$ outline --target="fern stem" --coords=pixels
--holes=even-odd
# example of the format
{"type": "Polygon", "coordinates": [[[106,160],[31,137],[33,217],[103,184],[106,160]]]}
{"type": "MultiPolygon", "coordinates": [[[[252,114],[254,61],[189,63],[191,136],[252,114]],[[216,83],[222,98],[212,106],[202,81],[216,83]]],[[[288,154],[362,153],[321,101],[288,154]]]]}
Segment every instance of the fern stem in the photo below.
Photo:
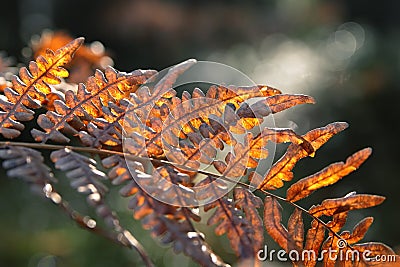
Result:
{"type": "MultiPolygon", "coordinates": [[[[39,143],[14,142],[8,141],[0,141],[0,146],[20,146],[39,149],[55,150],[62,149],[69,149],[78,152],[83,152],[95,154],[112,155],[117,155],[125,157],[126,159],[137,160],[149,160],[149,161],[161,164],[166,164],[183,169],[190,171],[196,172],[201,174],[224,180],[224,181],[237,184],[248,189],[253,189],[271,197],[272,197],[289,204],[289,205],[300,210],[322,225],[326,229],[336,237],[339,239],[343,239],[340,235],[334,231],[321,219],[308,212],[309,211],[297,204],[288,200],[285,198],[267,191],[260,189],[239,181],[235,181],[229,178],[222,175],[202,170],[195,169],[172,162],[165,160],[133,155],[124,152],[93,148],[89,147],[80,147],[60,145],[55,145],[39,143]]],[[[353,250],[354,248],[350,245],[346,243],[347,247],[353,250]]]]}

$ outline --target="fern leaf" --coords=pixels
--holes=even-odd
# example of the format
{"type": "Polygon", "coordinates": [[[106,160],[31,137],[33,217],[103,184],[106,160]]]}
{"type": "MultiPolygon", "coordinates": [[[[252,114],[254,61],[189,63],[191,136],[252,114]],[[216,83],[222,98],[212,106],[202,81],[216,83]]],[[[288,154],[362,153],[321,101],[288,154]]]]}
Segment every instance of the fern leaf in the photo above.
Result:
{"type": "MultiPolygon", "coordinates": [[[[262,179],[259,184],[258,188],[264,190],[271,190],[279,188],[283,186],[283,181],[289,181],[293,179],[293,175],[292,170],[297,162],[301,159],[305,157],[311,155],[301,147],[295,144],[291,144],[288,148],[286,152],[271,168],[264,178],[258,176],[253,174],[258,179],[262,179]]],[[[309,142],[312,146],[314,152],[318,149],[331,138],[331,137],[347,128],[348,124],[343,122],[336,122],[328,125],[324,127],[315,129],[310,131],[302,137],[309,142]]],[[[313,152],[311,156],[315,153],[313,152]]]]}
{"type": "Polygon", "coordinates": [[[264,239],[263,232],[264,234],[263,226],[263,222],[259,214],[257,209],[263,206],[263,202],[260,198],[256,196],[250,191],[241,187],[236,187],[234,190],[234,194],[235,206],[243,211],[247,219],[252,226],[254,231],[251,238],[253,242],[254,249],[257,251],[263,247],[264,243],[264,239]]]}
{"type": "MultiPolygon", "coordinates": [[[[254,247],[253,242],[259,243],[261,237],[254,239],[259,225],[254,230],[249,220],[255,220],[256,224],[257,220],[255,212],[255,205],[258,205],[257,200],[252,197],[252,207],[244,213],[247,217],[244,217],[242,211],[238,209],[234,200],[226,197],[218,198],[215,200],[216,195],[224,195],[227,186],[225,182],[211,177],[207,177],[195,186],[206,188],[198,192],[197,198],[203,201],[207,201],[208,204],[204,205],[204,212],[215,209],[213,214],[209,218],[206,225],[216,225],[214,233],[219,236],[226,233],[232,248],[241,261],[248,261],[252,262],[255,261],[258,250],[254,247]]],[[[236,194],[239,207],[242,206],[243,201],[239,200],[243,197],[238,191],[236,194]]]]}
{"type": "Polygon", "coordinates": [[[18,121],[29,121],[33,119],[34,112],[30,108],[40,108],[40,103],[46,99],[46,95],[51,92],[49,84],[58,84],[61,82],[60,78],[68,77],[68,71],[61,67],[71,61],[73,55],[83,42],[84,38],[78,38],[54,52],[48,49],[45,56],[40,56],[34,61],[30,62],[29,69],[24,67],[20,69],[19,76],[14,76],[12,83],[12,88],[5,88],[4,91],[5,98],[0,99],[0,107],[3,111],[0,112],[0,133],[6,138],[16,138],[25,127],[18,121]]]}
{"type": "Polygon", "coordinates": [[[309,252],[304,259],[304,265],[307,267],[312,267],[316,264],[319,252],[319,250],[324,241],[325,229],[323,225],[314,219],[311,224],[311,228],[307,231],[306,240],[304,249],[309,252]]]}
{"type": "MultiPolygon", "coordinates": [[[[176,94],[172,87],[178,77],[195,63],[195,60],[188,60],[171,68],[165,76],[163,77],[151,88],[143,86],[130,95],[129,100],[125,99],[121,100],[118,106],[114,105],[110,105],[110,107],[103,106],[102,111],[105,119],[94,119],[88,126],[87,131],[80,131],[79,136],[85,145],[99,148],[103,145],[110,145],[115,146],[121,144],[122,129],[127,122],[133,123],[135,118],[139,128],[128,131],[129,135],[134,131],[141,133],[146,131],[139,127],[144,125],[135,114],[137,113],[143,116],[149,115],[149,111],[157,102],[169,101],[167,100],[176,94]]],[[[154,81],[157,78],[153,77],[154,81]]]]}
{"type": "Polygon", "coordinates": [[[44,159],[41,153],[38,151],[30,148],[14,146],[6,146],[0,148],[0,158],[4,160],[2,164],[3,168],[7,170],[7,176],[12,177],[17,177],[29,183],[35,191],[43,193],[43,188],[46,184],[55,182],[56,181],[53,174],[48,166],[44,164],[44,159]]]}
{"type": "Polygon", "coordinates": [[[288,237],[291,242],[289,242],[289,250],[296,250],[300,252],[303,248],[304,236],[304,227],[301,210],[300,210],[296,208],[290,217],[288,223],[288,237]]]}
{"type": "Polygon", "coordinates": [[[315,217],[319,217],[323,215],[327,216],[331,216],[335,214],[352,210],[358,209],[362,209],[372,207],[381,204],[385,199],[385,197],[375,195],[361,194],[353,194],[351,193],[341,198],[331,199],[324,200],[320,205],[313,206],[309,209],[309,213],[315,216],[315,217]]]}
{"type": "Polygon", "coordinates": [[[129,73],[119,72],[111,67],[107,67],[104,73],[99,70],[97,70],[94,76],[90,77],[85,84],[79,84],[77,92],[70,90],[65,93],[65,102],[57,99],[54,103],[55,111],[49,111],[45,114],[41,114],[38,119],[38,124],[45,132],[34,129],[32,134],[36,141],[45,142],[49,140],[60,142],[69,142],[68,138],[59,131],[71,133],[76,135],[85,124],[82,120],[89,121],[102,116],[102,107],[110,102],[115,103],[124,98],[137,89],[138,85],[142,84],[150,77],[156,73],[153,71],[145,71],[139,70],[129,73]]]}
{"type": "Polygon", "coordinates": [[[264,199],[264,222],[267,233],[274,239],[276,243],[286,251],[288,251],[289,238],[289,234],[286,228],[281,224],[282,216],[281,214],[282,208],[276,199],[269,196],[264,199]]]}
{"type": "MultiPolygon", "coordinates": [[[[279,94],[277,95],[270,96],[263,100],[258,101],[250,106],[252,111],[253,110],[255,114],[263,112],[268,112],[274,114],[298,105],[303,104],[314,104],[316,100],[310,96],[298,94],[279,94]]],[[[237,113],[239,117],[242,117],[242,113],[247,113],[239,109],[237,113]]],[[[269,114],[265,113],[261,115],[265,116],[269,114]]]]}
{"type": "Polygon", "coordinates": [[[214,202],[205,206],[203,210],[207,211],[213,208],[216,208],[214,214],[208,219],[207,224],[210,225],[218,225],[215,229],[216,235],[222,235],[226,233],[232,247],[236,254],[242,259],[253,259],[255,254],[251,237],[254,235],[254,231],[248,221],[242,218],[241,214],[238,209],[235,208],[235,203],[230,199],[222,198],[214,202]]]}
{"type": "Polygon", "coordinates": [[[354,244],[358,242],[363,239],[369,228],[372,224],[374,219],[373,217],[367,217],[362,220],[354,227],[352,232],[350,236],[347,239],[346,237],[346,242],[349,244],[354,244]]]}
{"type": "Polygon", "coordinates": [[[371,154],[372,150],[370,148],[366,148],[354,154],[347,159],[346,163],[342,162],[334,163],[325,168],[317,173],[302,179],[297,182],[290,187],[287,191],[287,200],[294,202],[306,197],[315,191],[323,187],[334,184],[341,179],[357,169],[371,154]]]}
{"type": "Polygon", "coordinates": [[[55,161],[55,167],[60,170],[66,172],[66,176],[71,180],[71,186],[77,190],[82,193],[88,194],[88,200],[91,202],[96,202],[103,198],[105,194],[108,190],[102,181],[107,179],[106,175],[95,167],[96,161],[78,153],[74,152],[67,148],[66,149],[58,150],[51,153],[51,158],[54,163],[55,161]]]}
{"type": "Polygon", "coordinates": [[[348,212],[342,212],[333,215],[332,221],[328,222],[327,225],[332,231],[336,233],[340,231],[345,224],[347,220],[348,214],[348,212]]]}
{"type": "Polygon", "coordinates": [[[211,249],[204,239],[204,235],[195,229],[191,221],[201,219],[189,209],[184,207],[180,208],[175,206],[168,205],[155,199],[143,191],[141,187],[137,185],[132,175],[146,175],[142,172],[143,166],[139,163],[127,160],[119,156],[113,156],[103,159],[103,165],[107,168],[111,168],[109,175],[114,184],[123,184],[128,182],[120,191],[123,197],[132,197],[129,206],[134,212],[134,218],[141,220],[144,228],[149,229],[154,237],[160,237],[162,243],[167,244],[172,243],[176,253],[182,252],[204,266],[223,266],[228,267],[211,249]]]}
{"type": "MultiPolygon", "coordinates": [[[[156,144],[161,147],[166,143],[172,146],[177,146],[176,135],[181,139],[187,139],[191,135],[198,131],[203,122],[210,125],[210,116],[216,117],[221,116],[227,116],[226,111],[230,109],[228,105],[239,105],[248,97],[252,95],[257,95],[261,96],[276,93],[276,89],[264,89],[264,87],[252,87],[243,87],[231,88],[235,94],[229,93],[229,89],[225,90],[221,87],[211,87],[205,96],[199,89],[194,91],[191,98],[187,92],[185,99],[181,101],[180,99],[175,97],[172,101],[172,107],[165,104],[159,108],[162,113],[168,115],[163,118],[155,116],[152,120],[149,127],[153,129],[154,134],[149,137],[151,138],[146,138],[146,145],[156,144]],[[222,90],[222,93],[217,92],[217,88],[222,90]],[[210,99],[216,99],[211,102],[210,99]]],[[[141,154],[146,146],[136,153],[141,154]]],[[[149,125],[143,122],[138,125],[149,125]]],[[[236,118],[235,123],[239,121],[236,118]]]]}

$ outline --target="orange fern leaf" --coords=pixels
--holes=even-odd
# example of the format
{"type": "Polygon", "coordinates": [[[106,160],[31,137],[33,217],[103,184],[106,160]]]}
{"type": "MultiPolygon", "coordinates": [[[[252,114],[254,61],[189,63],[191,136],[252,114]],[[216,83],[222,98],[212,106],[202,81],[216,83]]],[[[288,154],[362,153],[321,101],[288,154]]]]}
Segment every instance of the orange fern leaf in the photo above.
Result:
{"type": "Polygon", "coordinates": [[[130,92],[134,92],[140,84],[142,84],[150,77],[156,73],[153,71],[145,71],[139,70],[129,73],[119,72],[109,66],[104,73],[99,70],[97,70],[94,76],[90,77],[85,84],[80,84],[77,93],[68,90],[65,95],[65,102],[57,99],[54,103],[55,111],[49,111],[45,114],[41,114],[38,119],[38,123],[45,132],[42,132],[36,129],[32,130],[32,134],[36,141],[46,142],[48,140],[53,140],[59,142],[68,142],[69,138],[62,134],[60,130],[77,135],[81,128],[85,125],[82,121],[90,121],[96,118],[101,118],[103,107],[111,102],[115,103],[128,96],[130,92]]]}
{"type": "Polygon", "coordinates": [[[314,206],[309,209],[309,213],[316,217],[319,217],[323,215],[327,216],[331,216],[338,213],[345,212],[350,210],[361,209],[372,207],[381,204],[386,198],[382,196],[363,194],[356,194],[352,192],[341,198],[331,199],[326,199],[319,205],[314,206]]]}
{"type": "Polygon", "coordinates": [[[84,38],[77,38],[55,52],[47,50],[45,56],[40,56],[34,61],[30,62],[29,66],[29,70],[24,67],[20,69],[19,76],[14,76],[12,83],[12,88],[8,88],[4,89],[5,98],[0,100],[0,106],[3,111],[0,112],[0,134],[7,138],[16,138],[25,127],[18,121],[28,121],[33,119],[34,112],[29,108],[40,108],[40,103],[46,99],[46,95],[51,92],[50,84],[58,84],[61,82],[60,78],[68,77],[68,71],[61,67],[70,62],[74,54],[83,42],[84,38]]]}
{"type": "Polygon", "coordinates": [[[287,200],[294,202],[306,197],[315,191],[323,187],[334,184],[345,176],[356,170],[367,158],[371,155],[372,151],[369,147],[354,154],[347,159],[346,163],[342,162],[334,163],[330,165],[322,170],[312,175],[302,179],[297,182],[290,187],[287,191],[287,200]]]}
{"type": "MultiPolygon", "coordinates": [[[[291,144],[288,148],[286,152],[271,168],[264,178],[262,178],[258,175],[254,175],[257,180],[261,180],[258,188],[265,190],[277,189],[283,186],[283,181],[288,181],[292,180],[293,176],[292,170],[297,162],[301,159],[305,157],[310,155],[306,150],[299,146],[295,144],[291,144]]],[[[332,123],[324,127],[315,129],[310,131],[302,137],[309,142],[312,146],[314,151],[318,149],[331,138],[331,137],[347,128],[348,124],[343,122],[335,122],[337,123],[332,123]]],[[[311,155],[315,153],[313,152],[311,155]]]]}
{"type": "Polygon", "coordinates": [[[204,240],[204,235],[195,229],[191,220],[199,221],[200,217],[187,208],[172,206],[159,201],[149,195],[139,186],[135,182],[132,175],[139,175],[143,174],[143,167],[140,163],[132,161],[127,161],[123,158],[119,156],[112,156],[107,158],[103,159],[103,165],[107,168],[111,168],[109,175],[114,184],[122,184],[128,181],[130,182],[120,190],[121,195],[125,197],[133,197],[130,202],[129,206],[134,212],[134,218],[142,220],[143,228],[150,229],[153,236],[161,237],[161,242],[165,244],[172,243],[176,253],[182,252],[189,256],[203,266],[221,266],[228,267],[211,249],[204,240]]]}

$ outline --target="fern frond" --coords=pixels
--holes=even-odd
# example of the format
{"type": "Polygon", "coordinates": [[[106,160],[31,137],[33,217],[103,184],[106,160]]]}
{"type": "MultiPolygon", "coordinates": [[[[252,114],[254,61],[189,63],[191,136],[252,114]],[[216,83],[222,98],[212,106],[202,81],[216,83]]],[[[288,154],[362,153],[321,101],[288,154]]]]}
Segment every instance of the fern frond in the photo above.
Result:
{"type": "MultiPolygon", "coordinates": [[[[234,200],[225,196],[215,200],[208,204],[204,205],[204,211],[206,212],[210,210],[214,211],[207,221],[207,225],[216,226],[214,233],[219,236],[226,233],[232,248],[241,261],[256,261],[256,254],[259,250],[253,246],[253,239],[258,232],[254,231],[260,229],[254,229],[249,220],[259,221],[255,218],[255,214],[250,215],[249,210],[246,211],[249,216],[244,217],[243,211],[237,208],[234,200]]],[[[211,199],[215,199],[215,195],[220,195],[227,187],[226,183],[220,180],[216,180],[210,176],[200,182],[197,186],[202,187],[204,189],[198,192],[197,198],[204,201],[211,199]],[[207,189],[204,188],[207,185],[207,189]]],[[[242,206],[241,198],[245,197],[237,193],[238,200],[238,206],[242,206]]],[[[254,208],[257,200],[252,199],[254,208]]],[[[261,237],[254,241],[259,243],[261,237]]]]}
{"type": "Polygon", "coordinates": [[[375,195],[363,194],[357,194],[352,192],[341,198],[332,199],[328,199],[324,200],[321,204],[313,206],[309,209],[309,213],[316,217],[319,217],[323,215],[327,216],[331,216],[335,214],[352,210],[359,209],[363,209],[375,206],[381,204],[385,199],[385,197],[375,195]]]}
{"type": "Polygon", "coordinates": [[[341,162],[334,163],[330,165],[322,170],[312,175],[302,179],[297,182],[290,187],[287,191],[287,200],[294,202],[306,197],[315,191],[321,188],[335,183],[355,170],[371,155],[372,151],[370,148],[366,148],[357,152],[348,158],[345,163],[341,162]]]}
{"type": "MultiPolygon", "coordinates": [[[[271,190],[279,188],[283,186],[283,181],[291,181],[293,177],[292,169],[299,160],[308,156],[313,156],[314,152],[311,154],[301,147],[295,144],[291,144],[284,155],[276,162],[273,165],[263,179],[258,173],[252,173],[252,178],[257,180],[259,185],[258,188],[264,190],[271,190]]],[[[335,122],[323,127],[312,130],[302,136],[312,145],[314,151],[318,149],[332,137],[336,134],[342,131],[348,127],[348,124],[343,122],[335,122]]]]}
{"type": "Polygon", "coordinates": [[[3,168],[7,170],[7,176],[12,177],[20,178],[31,185],[36,192],[43,193],[43,189],[46,184],[56,182],[56,180],[50,168],[44,163],[44,159],[42,155],[39,151],[30,148],[15,146],[2,146],[0,149],[0,158],[4,160],[2,164],[3,168]]]}
{"type": "Polygon", "coordinates": [[[255,251],[262,249],[264,244],[264,238],[263,221],[260,216],[257,209],[263,206],[263,203],[261,199],[253,194],[250,190],[240,187],[236,187],[234,190],[235,207],[243,211],[245,215],[245,217],[249,222],[252,226],[254,232],[251,237],[255,251]]]}
{"type": "Polygon", "coordinates": [[[99,70],[97,70],[94,76],[90,77],[85,84],[79,84],[78,89],[76,93],[70,90],[65,93],[65,101],[58,100],[54,101],[55,111],[49,111],[45,114],[41,114],[38,119],[38,124],[45,132],[35,129],[31,132],[36,141],[45,142],[49,139],[60,143],[69,142],[69,138],[64,135],[60,131],[77,135],[79,130],[82,130],[86,124],[95,118],[102,118],[102,107],[107,106],[109,102],[116,103],[128,96],[130,92],[134,92],[140,84],[143,84],[147,79],[155,74],[155,71],[145,71],[139,70],[129,73],[119,72],[111,67],[107,67],[104,73],[99,70]]]}
{"type": "Polygon", "coordinates": [[[282,218],[281,212],[282,208],[278,201],[271,197],[267,196],[264,200],[264,222],[267,233],[274,239],[277,244],[286,251],[288,251],[290,241],[289,236],[287,229],[283,226],[281,222],[282,218]]]}
{"type": "Polygon", "coordinates": [[[172,206],[159,201],[145,192],[141,187],[137,185],[132,175],[147,175],[143,173],[143,167],[140,163],[126,160],[119,156],[112,156],[107,158],[103,159],[103,165],[107,168],[111,168],[109,175],[114,184],[123,184],[128,182],[120,191],[122,196],[127,197],[132,197],[129,206],[134,212],[134,218],[141,220],[144,228],[149,229],[154,237],[160,237],[162,243],[167,244],[172,243],[176,253],[182,252],[204,266],[229,266],[222,261],[211,249],[204,239],[204,235],[195,229],[191,221],[200,219],[191,209],[183,207],[172,206]]]}
{"type": "Polygon", "coordinates": [[[307,267],[312,267],[316,264],[319,253],[320,248],[322,245],[324,241],[325,235],[325,226],[316,220],[311,221],[311,227],[307,232],[305,245],[304,247],[305,251],[306,251],[310,252],[309,256],[305,257],[304,261],[304,265],[307,267]]]}
{"type": "Polygon", "coordinates": [[[71,186],[76,189],[80,192],[89,194],[89,198],[94,199],[99,199],[104,196],[108,189],[102,182],[102,180],[107,180],[106,175],[95,167],[96,161],[78,153],[74,152],[67,148],[66,149],[58,150],[51,153],[51,158],[55,165],[56,168],[66,172],[67,177],[71,180],[71,186]]]}
{"type": "Polygon", "coordinates": [[[74,54],[83,42],[84,38],[78,38],[54,52],[48,49],[45,56],[39,56],[35,61],[31,61],[28,69],[24,67],[20,69],[19,76],[14,76],[12,83],[12,88],[4,88],[4,98],[0,98],[0,107],[3,111],[0,112],[0,134],[9,139],[18,137],[25,126],[19,121],[29,121],[33,119],[34,112],[30,109],[36,109],[41,107],[41,102],[46,99],[46,95],[51,92],[50,84],[58,84],[61,82],[60,78],[68,77],[68,71],[62,67],[71,61],[74,54]]]}
{"type": "Polygon", "coordinates": [[[297,135],[296,133],[289,129],[280,129],[264,128],[260,134],[256,136],[250,133],[246,136],[244,143],[236,143],[233,148],[234,153],[229,152],[225,158],[225,161],[218,160],[214,161],[214,167],[225,177],[233,178],[243,176],[246,172],[248,168],[253,168],[257,167],[259,159],[263,159],[268,156],[268,152],[265,148],[267,145],[268,141],[279,143],[291,142],[298,145],[308,153],[313,153],[313,148],[309,142],[302,137],[297,135]]]}
{"type": "MultiPolygon", "coordinates": [[[[104,115],[104,118],[94,118],[91,123],[89,123],[87,131],[82,131],[79,133],[79,137],[85,145],[99,148],[105,145],[115,146],[121,144],[124,121],[128,121],[129,118],[134,117],[136,113],[143,115],[144,114],[148,114],[149,110],[158,102],[168,101],[175,93],[172,87],[178,77],[197,62],[194,60],[188,60],[171,68],[165,76],[163,77],[151,89],[147,86],[143,86],[130,95],[129,99],[124,99],[120,101],[119,105],[110,105],[109,107],[103,106],[102,111],[104,115]]],[[[153,76],[153,81],[157,78],[153,76]]],[[[138,124],[143,124],[139,120],[138,124]]]]}

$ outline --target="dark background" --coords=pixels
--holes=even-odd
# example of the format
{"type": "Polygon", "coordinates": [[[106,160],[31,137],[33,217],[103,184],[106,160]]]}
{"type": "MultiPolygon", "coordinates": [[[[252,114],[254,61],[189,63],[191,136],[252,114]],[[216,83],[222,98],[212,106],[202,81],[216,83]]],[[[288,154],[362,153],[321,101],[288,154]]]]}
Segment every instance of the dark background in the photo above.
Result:
{"type": "MultiPolygon", "coordinates": [[[[275,85],[284,91],[312,94],[317,100],[317,104],[286,112],[281,124],[297,125],[295,129],[302,133],[312,128],[321,126],[333,121],[348,121],[351,127],[322,148],[314,158],[301,161],[294,172],[300,178],[317,171],[329,163],[342,160],[357,150],[370,145],[374,150],[373,155],[360,170],[335,185],[312,195],[308,201],[300,202],[306,207],[327,197],[340,197],[354,190],[360,193],[374,193],[386,196],[387,200],[379,207],[354,213],[347,227],[351,229],[355,222],[365,216],[375,216],[375,222],[365,239],[384,242],[398,250],[400,245],[399,208],[400,201],[398,165],[400,145],[398,134],[399,130],[400,64],[400,15],[400,3],[396,1],[328,1],[316,0],[248,1],[146,1],[20,0],[1,3],[0,30],[0,50],[4,50],[18,62],[26,62],[20,51],[29,44],[31,36],[40,34],[44,29],[65,30],[73,36],[84,36],[88,42],[101,41],[108,50],[117,69],[129,71],[138,68],[153,68],[159,70],[189,58],[219,61],[242,70],[257,82],[275,85]],[[347,35],[333,43],[333,50],[326,49],[341,26],[354,21],[363,31],[362,45],[347,58],[341,58],[358,34],[347,35]],[[342,51],[342,54],[329,54],[329,51],[342,51]]],[[[0,266],[136,266],[140,266],[136,255],[79,229],[52,205],[31,194],[22,182],[11,180],[3,176],[0,182],[0,266]]],[[[167,248],[159,248],[137,222],[130,219],[128,212],[125,219],[156,261],[158,266],[189,266],[189,262],[182,256],[177,257],[167,248]]],[[[213,242],[227,258],[233,255],[224,249],[225,239],[213,242]]],[[[114,200],[122,210],[125,203],[114,200]]],[[[82,199],[73,195],[78,206],[82,199]]]]}

